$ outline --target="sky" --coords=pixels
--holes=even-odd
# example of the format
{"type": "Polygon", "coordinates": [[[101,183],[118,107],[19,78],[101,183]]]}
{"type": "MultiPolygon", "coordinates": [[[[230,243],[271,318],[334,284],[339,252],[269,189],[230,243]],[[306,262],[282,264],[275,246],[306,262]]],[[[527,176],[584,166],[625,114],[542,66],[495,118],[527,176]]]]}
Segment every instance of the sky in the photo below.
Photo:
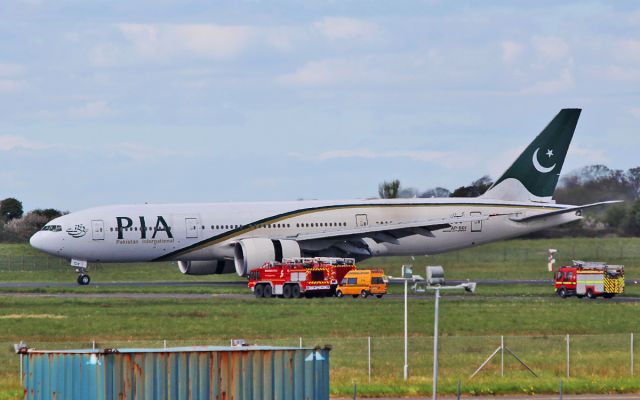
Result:
{"type": "Polygon", "coordinates": [[[294,1],[44,0],[0,1],[0,198],[17,197],[26,210],[51,207],[71,211],[99,205],[128,203],[203,202],[364,198],[377,196],[378,182],[398,178],[404,186],[423,190],[439,186],[454,189],[487,174],[496,179],[562,107],[583,109],[563,173],[594,163],[625,170],[640,164],[640,3],[628,1],[322,1],[316,0],[294,1]]]}

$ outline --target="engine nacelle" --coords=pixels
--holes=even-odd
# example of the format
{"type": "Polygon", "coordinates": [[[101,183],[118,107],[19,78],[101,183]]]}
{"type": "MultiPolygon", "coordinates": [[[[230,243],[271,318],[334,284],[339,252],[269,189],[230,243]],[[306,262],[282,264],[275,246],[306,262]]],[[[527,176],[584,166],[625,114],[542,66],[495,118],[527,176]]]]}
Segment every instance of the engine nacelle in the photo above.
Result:
{"type": "Polygon", "coordinates": [[[252,270],[262,266],[265,262],[274,261],[281,261],[285,258],[298,257],[302,256],[299,244],[294,240],[273,240],[265,238],[251,238],[241,240],[235,245],[234,252],[234,260],[236,272],[240,276],[245,276],[252,270]]]}
{"type": "Polygon", "coordinates": [[[229,260],[212,260],[210,261],[178,261],[178,267],[181,273],[188,275],[205,275],[218,274],[231,273],[235,270],[233,261],[229,260]]]}

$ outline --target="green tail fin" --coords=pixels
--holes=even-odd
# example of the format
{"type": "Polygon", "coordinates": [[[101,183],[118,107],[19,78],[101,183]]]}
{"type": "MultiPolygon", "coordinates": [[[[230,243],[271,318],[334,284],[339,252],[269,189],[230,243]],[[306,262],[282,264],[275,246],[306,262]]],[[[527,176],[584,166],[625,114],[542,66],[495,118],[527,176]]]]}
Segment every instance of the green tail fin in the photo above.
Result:
{"type": "Polygon", "coordinates": [[[482,197],[510,200],[521,200],[550,201],[555,190],[564,161],[582,109],[562,109],[555,117],[482,197]]]}

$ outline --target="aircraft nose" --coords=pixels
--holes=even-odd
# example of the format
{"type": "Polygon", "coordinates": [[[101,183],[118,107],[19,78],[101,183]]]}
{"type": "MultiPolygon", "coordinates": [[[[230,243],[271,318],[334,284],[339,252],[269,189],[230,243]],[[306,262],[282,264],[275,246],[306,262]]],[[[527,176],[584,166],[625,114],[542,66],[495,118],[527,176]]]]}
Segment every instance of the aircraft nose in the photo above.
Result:
{"type": "Polygon", "coordinates": [[[36,232],[36,233],[32,235],[29,241],[30,245],[34,248],[38,249],[39,250],[43,250],[42,247],[43,242],[42,233],[40,232],[36,232]]]}
{"type": "Polygon", "coordinates": [[[37,249],[46,253],[52,253],[53,251],[51,243],[47,239],[44,233],[39,231],[32,235],[29,241],[31,246],[36,249],[37,249]]]}

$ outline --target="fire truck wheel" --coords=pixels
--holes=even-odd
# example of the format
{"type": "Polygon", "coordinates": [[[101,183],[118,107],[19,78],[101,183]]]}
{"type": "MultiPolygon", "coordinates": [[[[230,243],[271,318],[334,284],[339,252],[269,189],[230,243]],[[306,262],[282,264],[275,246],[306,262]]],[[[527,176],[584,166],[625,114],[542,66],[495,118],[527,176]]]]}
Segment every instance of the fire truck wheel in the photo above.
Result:
{"type": "Polygon", "coordinates": [[[362,290],[360,294],[361,297],[363,298],[367,298],[369,294],[366,290],[362,290]]]}
{"type": "Polygon", "coordinates": [[[558,296],[562,298],[566,298],[567,296],[567,292],[565,288],[563,287],[557,290],[559,291],[557,292],[558,296]]]}
{"type": "Polygon", "coordinates": [[[341,292],[343,291],[338,290],[336,292],[336,296],[339,298],[341,298],[345,295],[341,292]]]}
{"type": "Polygon", "coordinates": [[[614,297],[616,295],[613,293],[606,293],[602,295],[604,296],[602,297],[609,299],[614,297]]]}
{"type": "Polygon", "coordinates": [[[290,285],[285,285],[283,288],[283,297],[286,298],[291,298],[292,296],[292,286],[290,285]]]}
{"type": "Polygon", "coordinates": [[[590,299],[596,299],[596,295],[594,294],[592,289],[588,289],[586,293],[586,296],[590,299]]]}
{"type": "Polygon", "coordinates": [[[272,287],[269,285],[265,285],[264,288],[264,297],[269,298],[273,297],[272,296],[272,287]]]}
{"type": "Polygon", "coordinates": [[[257,298],[264,297],[264,285],[260,284],[255,286],[254,291],[255,295],[257,298]]]}
{"type": "Polygon", "coordinates": [[[297,285],[292,285],[291,288],[291,296],[294,298],[299,298],[300,296],[300,287],[297,285]]]}

